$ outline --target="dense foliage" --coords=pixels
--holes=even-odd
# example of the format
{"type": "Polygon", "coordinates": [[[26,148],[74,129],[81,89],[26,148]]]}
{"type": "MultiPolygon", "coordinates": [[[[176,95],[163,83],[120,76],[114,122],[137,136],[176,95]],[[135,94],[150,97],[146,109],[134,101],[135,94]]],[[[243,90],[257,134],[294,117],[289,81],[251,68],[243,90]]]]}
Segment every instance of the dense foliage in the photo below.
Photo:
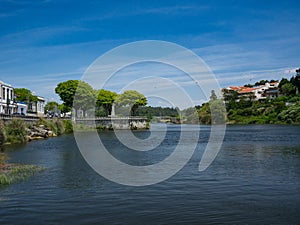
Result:
{"type": "MultiPolygon", "coordinates": [[[[223,101],[217,99],[217,97],[213,90],[209,102],[202,104],[202,106],[197,106],[193,112],[193,108],[187,109],[182,112],[187,123],[214,124],[223,123],[226,118],[226,123],[233,124],[300,124],[300,76],[298,75],[289,79],[283,78],[279,83],[279,97],[273,98],[268,98],[260,100],[255,100],[254,94],[249,94],[247,97],[239,96],[238,92],[231,90],[223,89],[223,98],[226,108],[226,112],[224,111],[224,107],[222,107],[223,101]],[[195,114],[199,117],[195,120],[195,114]],[[211,113],[213,109],[214,113],[211,113]]],[[[274,82],[274,80],[269,81],[267,80],[262,80],[253,84],[248,84],[244,86],[251,87],[264,84],[266,82],[274,82]]]]}
{"type": "Polygon", "coordinates": [[[107,90],[102,89],[99,91],[97,91],[96,110],[96,116],[106,116],[111,115],[112,107],[113,104],[117,97],[117,94],[114,92],[107,90]]]}
{"type": "Polygon", "coordinates": [[[118,95],[116,99],[116,105],[118,106],[117,110],[118,108],[117,112],[121,112],[120,109],[120,107],[125,107],[129,109],[127,112],[124,112],[123,110],[123,114],[127,115],[136,116],[136,112],[139,106],[144,106],[147,104],[147,100],[146,97],[142,94],[134,90],[126,90],[128,91],[124,91],[124,93],[118,95]]]}
{"type": "Polygon", "coordinates": [[[75,114],[79,110],[84,111],[82,116],[86,116],[86,112],[90,110],[95,113],[95,116],[99,117],[104,116],[108,116],[111,114],[113,102],[114,104],[115,102],[119,109],[117,113],[121,115],[130,115],[135,116],[138,108],[147,104],[147,100],[144,95],[134,90],[128,90],[123,93],[118,95],[114,92],[107,90],[102,89],[100,90],[95,90],[87,83],[82,81],[74,80],[69,80],[58,84],[55,91],[60,97],[63,102],[62,106],[66,108],[61,108],[66,110],[75,109],[75,114]]]}
{"type": "Polygon", "coordinates": [[[27,102],[25,103],[36,102],[38,100],[37,97],[38,96],[34,96],[31,91],[25,88],[14,88],[14,93],[16,97],[16,100],[19,102],[27,102]]]}

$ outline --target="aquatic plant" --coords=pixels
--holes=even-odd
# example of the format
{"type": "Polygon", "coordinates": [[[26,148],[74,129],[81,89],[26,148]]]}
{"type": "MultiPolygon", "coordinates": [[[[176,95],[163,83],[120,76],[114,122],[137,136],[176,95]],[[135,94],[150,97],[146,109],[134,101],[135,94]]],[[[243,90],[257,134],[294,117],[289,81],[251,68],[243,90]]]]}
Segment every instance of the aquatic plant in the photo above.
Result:
{"type": "Polygon", "coordinates": [[[20,181],[24,180],[32,176],[38,172],[40,172],[44,170],[44,168],[39,166],[33,165],[25,165],[9,164],[8,168],[4,169],[3,168],[1,172],[0,170],[0,185],[7,185],[20,181]]]}
{"type": "Polygon", "coordinates": [[[5,163],[3,162],[7,159],[6,154],[2,153],[0,153],[0,165],[5,163]]]}

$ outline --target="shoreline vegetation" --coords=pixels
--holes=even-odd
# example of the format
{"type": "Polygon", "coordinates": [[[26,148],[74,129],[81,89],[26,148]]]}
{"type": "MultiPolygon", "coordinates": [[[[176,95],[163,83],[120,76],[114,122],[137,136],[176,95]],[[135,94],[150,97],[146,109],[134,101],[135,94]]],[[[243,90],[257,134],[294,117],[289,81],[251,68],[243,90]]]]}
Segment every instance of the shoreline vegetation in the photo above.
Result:
{"type": "MultiPolygon", "coordinates": [[[[270,83],[277,83],[276,89],[273,89],[273,95],[262,98],[257,98],[253,91],[260,88],[270,81],[263,80],[252,85],[248,84],[243,86],[243,90],[250,89],[246,93],[229,88],[222,90],[222,98],[218,97],[214,90],[211,91],[211,95],[209,101],[199,106],[189,108],[182,110],[178,108],[168,108],[146,106],[148,101],[144,95],[134,90],[128,90],[121,94],[117,94],[108,90],[95,90],[88,84],[82,81],[75,80],[71,80],[57,84],[55,91],[60,97],[63,102],[60,106],[57,102],[48,102],[45,108],[46,115],[65,115],[72,112],[76,118],[89,118],[100,117],[109,118],[109,116],[119,116],[147,118],[145,121],[133,121],[125,126],[126,129],[136,130],[142,127],[149,129],[150,125],[149,121],[170,123],[177,124],[197,124],[204,125],[227,124],[287,124],[300,125],[300,69],[297,69],[297,76],[290,79],[282,78],[280,82],[271,80],[270,83]],[[96,110],[90,112],[92,104],[96,103],[96,110]]],[[[58,136],[62,134],[73,132],[73,125],[77,129],[84,131],[91,130],[85,120],[83,123],[75,124],[70,120],[57,118],[49,119],[40,118],[37,122],[30,124],[26,123],[22,118],[14,118],[9,121],[0,120],[0,147],[9,144],[25,143],[32,140],[58,136]]],[[[0,185],[6,185],[26,178],[44,169],[34,165],[22,165],[11,163],[6,163],[7,159],[4,152],[0,152],[0,185]]],[[[110,123],[105,120],[102,124],[98,124],[97,131],[112,130],[114,124],[110,123]]],[[[18,99],[28,99],[19,92],[18,99]]],[[[124,127],[124,123],[119,121],[116,127],[124,127]]]]}
{"type": "Polygon", "coordinates": [[[7,157],[4,153],[0,153],[0,187],[3,186],[7,185],[20,181],[24,180],[44,170],[44,168],[36,165],[27,165],[12,163],[6,163],[7,157]]]}
{"type": "Polygon", "coordinates": [[[65,133],[73,133],[73,126],[71,120],[61,120],[56,118],[51,120],[40,118],[36,123],[32,124],[28,124],[21,118],[14,118],[6,122],[0,121],[0,145],[2,146],[8,144],[19,144],[29,142],[33,140],[40,139],[44,139],[50,137],[55,137],[65,133]]]}
{"type": "MultiPolygon", "coordinates": [[[[3,147],[3,145],[12,144],[17,144],[26,143],[32,140],[39,139],[44,139],[50,137],[55,137],[65,133],[69,133],[73,132],[73,129],[71,121],[58,119],[48,120],[40,118],[36,123],[31,125],[27,124],[21,119],[13,119],[5,123],[5,125],[3,121],[0,121],[0,147],[3,147]]],[[[0,152],[0,186],[8,185],[28,178],[34,175],[39,172],[42,172],[45,168],[35,165],[29,165],[19,164],[7,162],[8,158],[5,152],[0,152]]]]}

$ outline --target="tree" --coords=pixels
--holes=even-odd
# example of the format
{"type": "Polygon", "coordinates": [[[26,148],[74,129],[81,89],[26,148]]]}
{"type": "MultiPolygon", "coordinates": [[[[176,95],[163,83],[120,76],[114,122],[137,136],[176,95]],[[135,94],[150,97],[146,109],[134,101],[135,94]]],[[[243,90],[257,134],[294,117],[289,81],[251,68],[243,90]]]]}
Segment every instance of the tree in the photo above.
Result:
{"type": "Polygon", "coordinates": [[[55,92],[59,95],[61,99],[67,107],[68,107],[72,108],[75,94],[78,86],[79,82],[78,80],[70,80],[63,82],[59,83],[55,89],[55,92]]]}
{"type": "Polygon", "coordinates": [[[255,86],[264,85],[266,85],[264,84],[270,82],[267,80],[262,80],[260,81],[255,83],[255,86]]]}
{"type": "Polygon", "coordinates": [[[291,83],[287,83],[283,85],[282,85],[280,89],[280,90],[283,95],[290,96],[295,94],[296,92],[296,87],[291,83]]]}
{"type": "Polygon", "coordinates": [[[83,115],[85,115],[85,112],[89,109],[93,108],[95,105],[95,92],[91,86],[87,83],[83,81],[73,80],[68,80],[68,81],[60,83],[59,83],[55,89],[55,91],[60,97],[63,102],[64,106],[68,108],[72,108],[72,106],[75,110],[75,115],[80,108],[83,112],[83,115]]]}
{"type": "Polygon", "coordinates": [[[289,83],[290,83],[288,79],[284,78],[282,78],[278,86],[280,89],[284,84],[289,83]]]}
{"type": "Polygon", "coordinates": [[[50,101],[52,102],[47,102],[47,103],[44,108],[45,112],[53,111],[51,112],[56,111],[57,111],[58,107],[59,107],[59,103],[58,103],[54,101],[50,101]]]}
{"type": "Polygon", "coordinates": [[[294,78],[294,76],[290,79],[290,83],[291,83],[297,88],[298,94],[300,91],[300,74],[297,74],[294,78]]]}
{"type": "Polygon", "coordinates": [[[136,114],[136,112],[139,106],[144,106],[147,104],[147,100],[145,96],[142,94],[134,90],[127,90],[122,94],[118,95],[116,99],[116,104],[120,107],[129,107],[131,116],[135,116],[136,114]]]}
{"type": "Polygon", "coordinates": [[[217,100],[212,101],[208,104],[210,104],[211,124],[221,124],[225,123],[226,119],[226,108],[224,102],[221,100],[215,99],[217,100]]]}
{"type": "Polygon", "coordinates": [[[25,103],[36,102],[38,100],[37,97],[38,96],[34,96],[31,91],[25,88],[15,88],[14,91],[15,97],[16,95],[16,100],[20,102],[27,102],[25,103]]]}
{"type": "Polygon", "coordinates": [[[87,110],[94,108],[96,104],[96,93],[92,87],[87,83],[82,81],[79,81],[74,98],[73,107],[75,110],[75,114],[77,110],[82,110],[83,114],[84,118],[85,117],[87,110]]]}
{"type": "Polygon", "coordinates": [[[99,109],[101,107],[103,108],[105,112],[104,115],[107,116],[111,114],[112,109],[112,105],[115,100],[116,100],[117,94],[114,92],[107,90],[101,89],[101,90],[97,92],[97,96],[96,105],[99,109]]]}
{"type": "Polygon", "coordinates": [[[60,112],[64,114],[71,111],[71,108],[67,106],[63,103],[64,104],[60,104],[58,107],[58,108],[60,111],[60,112]]]}

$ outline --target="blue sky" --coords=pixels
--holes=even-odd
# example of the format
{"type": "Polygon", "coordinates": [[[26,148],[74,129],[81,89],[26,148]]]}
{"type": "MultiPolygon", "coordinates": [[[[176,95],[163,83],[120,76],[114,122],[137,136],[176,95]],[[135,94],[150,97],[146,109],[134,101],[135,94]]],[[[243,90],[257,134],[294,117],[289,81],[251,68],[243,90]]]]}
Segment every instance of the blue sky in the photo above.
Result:
{"type": "Polygon", "coordinates": [[[263,79],[279,79],[283,77],[289,77],[294,73],[294,69],[300,67],[300,18],[299,13],[300,5],[299,1],[236,1],[230,0],[220,1],[85,1],[43,0],[39,1],[27,0],[0,0],[0,79],[17,87],[26,87],[49,100],[59,99],[54,90],[57,83],[70,79],[80,79],[86,69],[95,59],[111,49],[129,42],[143,40],[160,40],[173,42],[190,49],[203,59],[216,75],[221,86],[238,85],[254,82],[263,79]]]}

